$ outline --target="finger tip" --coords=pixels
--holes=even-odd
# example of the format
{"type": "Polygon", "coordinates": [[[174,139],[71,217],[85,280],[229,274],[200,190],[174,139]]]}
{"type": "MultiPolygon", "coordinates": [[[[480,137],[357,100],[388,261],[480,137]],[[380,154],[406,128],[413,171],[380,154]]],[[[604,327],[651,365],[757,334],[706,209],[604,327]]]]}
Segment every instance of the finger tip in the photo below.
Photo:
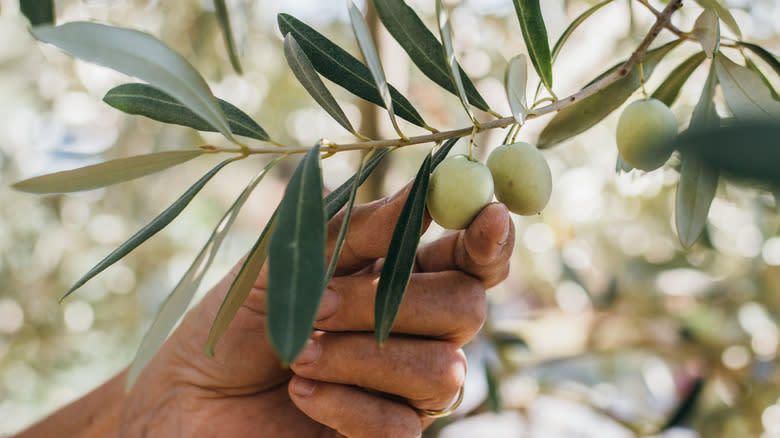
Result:
{"type": "Polygon", "coordinates": [[[505,205],[499,202],[495,202],[488,205],[482,210],[473,223],[469,226],[468,231],[475,229],[481,238],[485,238],[491,241],[499,243],[505,241],[509,234],[511,226],[511,219],[509,211],[505,205]]]}

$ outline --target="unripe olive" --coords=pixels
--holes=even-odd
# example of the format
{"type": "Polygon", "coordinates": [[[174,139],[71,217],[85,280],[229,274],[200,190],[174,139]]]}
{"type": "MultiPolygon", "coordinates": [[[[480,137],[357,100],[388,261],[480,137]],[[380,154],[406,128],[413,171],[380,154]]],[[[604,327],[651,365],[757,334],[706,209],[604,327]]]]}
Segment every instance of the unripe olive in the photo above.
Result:
{"type": "Polygon", "coordinates": [[[531,215],[539,213],[546,205],[549,200],[552,190],[552,178],[550,169],[545,159],[539,150],[533,145],[523,142],[499,146],[493,151],[487,161],[487,165],[493,177],[496,197],[500,202],[504,203],[511,212],[521,215],[531,215]]]}
{"type": "Polygon", "coordinates": [[[677,133],[677,121],[671,110],[663,103],[656,99],[650,99],[636,101],[627,106],[619,118],[616,135],[616,142],[620,155],[627,164],[635,168],[650,171],[661,167],[669,158],[673,150],[672,141],[677,133]]]}
{"type": "Polygon", "coordinates": [[[437,166],[431,176],[427,196],[427,204],[428,210],[433,220],[443,227],[450,229],[465,229],[485,206],[493,200],[493,180],[490,172],[486,166],[475,159],[462,155],[455,155],[444,160],[437,166]]]}

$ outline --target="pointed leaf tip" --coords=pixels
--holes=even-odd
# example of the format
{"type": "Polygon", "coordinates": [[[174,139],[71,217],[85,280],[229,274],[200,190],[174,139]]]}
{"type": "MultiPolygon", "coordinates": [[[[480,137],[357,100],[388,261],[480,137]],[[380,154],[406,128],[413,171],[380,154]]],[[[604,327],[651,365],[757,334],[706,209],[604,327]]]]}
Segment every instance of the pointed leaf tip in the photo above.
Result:
{"type": "Polygon", "coordinates": [[[183,57],[149,34],[130,29],[105,25],[89,22],[69,22],[56,27],[48,26],[40,26],[33,29],[32,34],[40,41],[52,44],[78,58],[108,67],[125,74],[139,78],[168,93],[214,127],[228,139],[234,141],[228,122],[206,82],[196,70],[183,57]]]}

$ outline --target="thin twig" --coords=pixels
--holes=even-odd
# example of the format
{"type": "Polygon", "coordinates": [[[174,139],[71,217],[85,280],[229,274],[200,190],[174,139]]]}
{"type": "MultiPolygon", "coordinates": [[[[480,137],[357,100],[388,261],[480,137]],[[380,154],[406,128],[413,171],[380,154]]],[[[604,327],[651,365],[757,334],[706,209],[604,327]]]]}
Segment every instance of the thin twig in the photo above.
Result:
{"type": "MultiPolygon", "coordinates": [[[[688,33],[681,30],[675,26],[670,21],[665,24],[666,29],[667,29],[676,35],[681,38],[686,38],[690,35],[688,33]]],[[[636,0],[643,5],[658,18],[662,16],[662,12],[658,10],[650,4],[648,0],[636,0]]]]}
{"type": "MultiPolygon", "coordinates": [[[[670,22],[672,16],[682,5],[683,0],[671,0],[663,11],[659,12],[656,21],[642,41],[628,59],[616,70],[577,92],[565,98],[557,100],[548,105],[536,109],[534,113],[528,115],[527,119],[535,118],[546,114],[553,113],[595,94],[628,75],[631,71],[644,57],[650,45],[660,33],[670,22]]],[[[376,140],[345,144],[323,143],[321,149],[324,153],[354,150],[365,150],[373,148],[401,147],[410,145],[444,141],[448,139],[467,136],[476,130],[473,125],[467,127],[424,135],[410,137],[406,140],[398,138],[394,139],[376,140]]],[[[244,153],[252,154],[283,153],[307,153],[311,149],[307,147],[285,148],[249,148],[248,151],[236,148],[221,148],[213,146],[201,146],[205,150],[217,152],[244,153]]],[[[477,127],[476,132],[506,127],[516,123],[515,118],[510,116],[482,123],[477,127]]]]}

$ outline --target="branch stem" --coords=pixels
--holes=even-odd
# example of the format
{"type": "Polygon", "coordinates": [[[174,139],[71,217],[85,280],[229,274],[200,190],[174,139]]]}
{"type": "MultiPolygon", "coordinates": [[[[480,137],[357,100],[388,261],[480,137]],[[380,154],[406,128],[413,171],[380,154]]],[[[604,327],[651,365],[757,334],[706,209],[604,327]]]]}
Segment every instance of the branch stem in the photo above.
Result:
{"type": "MultiPolygon", "coordinates": [[[[545,106],[535,109],[534,113],[528,114],[527,119],[531,119],[555,112],[595,94],[629,74],[632,69],[643,59],[650,45],[664,28],[668,28],[672,16],[682,5],[683,0],[670,0],[663,11],[658,12],[656,21],[640,44],[627,60],[616,70],[570,96],[556,100],[545,106]]],[[[419,136],[413,136],[406,139],[401,138],[365,141],[345,144],[323,143],[321,149],[323,153],[330,153],[355,150],[368,150],[374,148],[400,147],[433,142],[437,143],[448,139],[467,136],[473,133],[506,127],[516,123],[515,117],[509,116],[457,129],[446,131],[441,131],[419,136]]],[[[305,153],[309,151],[310,147],[269,147],[249,148],[245,150],[241,148],[224,148],[209,145],[200,147],[208,151],[247,154],[254,154],[283,153],[288,154],[305,153]]],[[[637,0],[641,3],[649,5],[645,0],[637,0]]]]}

